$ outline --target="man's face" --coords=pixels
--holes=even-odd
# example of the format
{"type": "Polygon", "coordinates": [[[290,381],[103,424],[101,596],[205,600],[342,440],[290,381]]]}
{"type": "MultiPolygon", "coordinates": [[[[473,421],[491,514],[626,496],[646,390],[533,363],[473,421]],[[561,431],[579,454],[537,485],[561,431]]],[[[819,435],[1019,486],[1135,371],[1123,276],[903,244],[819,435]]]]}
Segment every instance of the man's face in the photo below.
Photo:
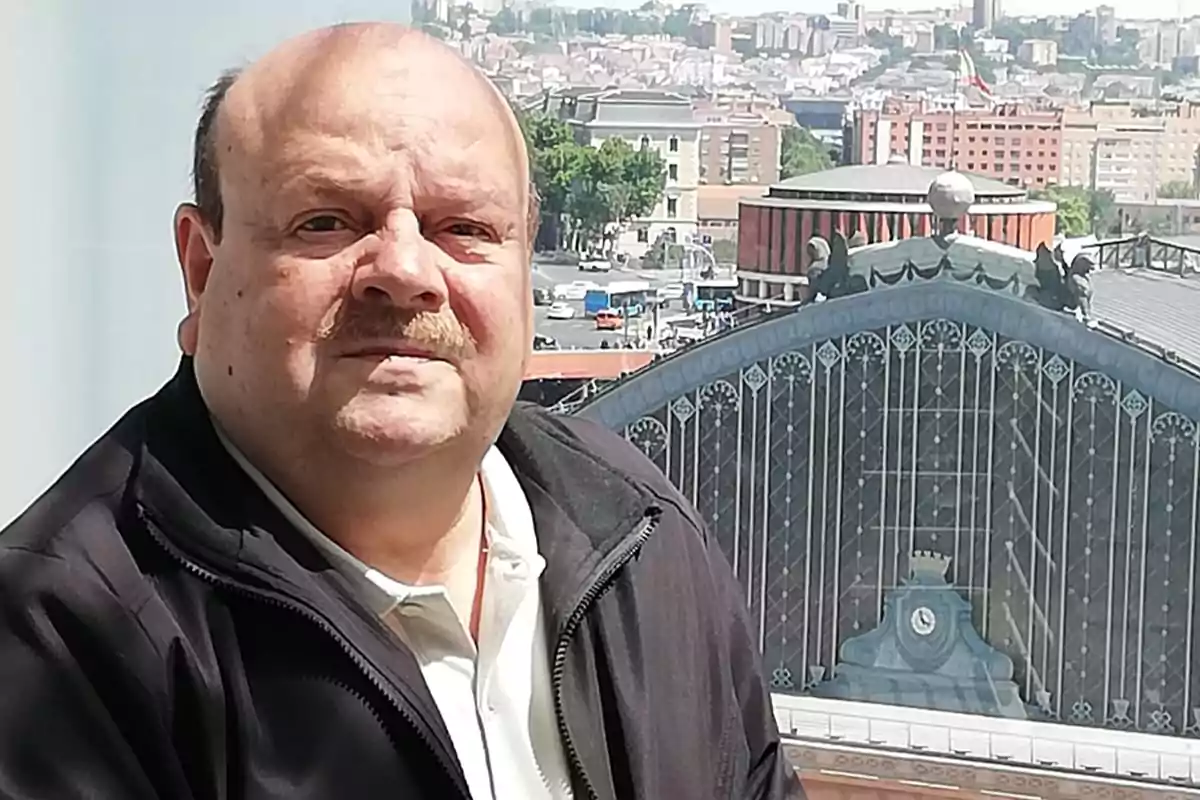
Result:
{"type": "Polygon", "coordinates": [[[410,59],[383,53],[331,70],[304,85],[297,81],[281,90],[232,88],[218,134],[224,219],[219,244],[206,232],[212,264],[202,285],[189,273],[197,373],[207,403],[224,425],[231,420],[267,448],[303,441],[380,465],[402,463],[461,439],[490,441],[508,414],[520,384],[532,337],[532,307],[528,265],[527,182],[522,155],[496,98],[461,74],[452,86],[410,59]]]}

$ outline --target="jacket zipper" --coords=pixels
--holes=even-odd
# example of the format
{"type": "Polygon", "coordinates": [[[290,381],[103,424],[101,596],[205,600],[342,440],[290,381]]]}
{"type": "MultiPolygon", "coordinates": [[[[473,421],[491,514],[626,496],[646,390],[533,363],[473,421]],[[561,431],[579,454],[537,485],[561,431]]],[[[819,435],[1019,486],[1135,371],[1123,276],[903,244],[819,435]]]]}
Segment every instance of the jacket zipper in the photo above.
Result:
{"type": "Polygon", "coordinates": [[[609,556],[608,563],[604,565],[595,581],[590,585],[567,619],[557,639],[552,672],[552,687],[559,732],[572,770],[579,778],[585,789],[588,800],[599,800],[599,796],[585,772],[579,752],[571,738],[565,719],[563,684],[567,654],[571,639],[591,605],[608,586],[617,573],[633,559],[653,533],[659,522],[659,513],[649,513],[619,550],[609,556]]]}
{"type": "MultiPolygon", "coordinates": [[[[212,585],[248,599],[297,614],[335,641],[352,663],[389,702],[391,706],[412,728],[451,782],[459,783],[456,773],[443,757],[434,741],[417,718],[395,696],[384,680],[376,675],[372,667],[331,623],[299,603],[250,588],[198,565],[177,550],[140,506],[138,513],[155,543],[188,572],[212,585]]],[[[401,745],[387,725],[382,724],[394,748],[398,753],[401,745]]],[[[374,712],[368,699],[360,696],[358,699],[374,712]]],[[[375,717],[383,724],[382,720],[376,712],[375,717]]]]}

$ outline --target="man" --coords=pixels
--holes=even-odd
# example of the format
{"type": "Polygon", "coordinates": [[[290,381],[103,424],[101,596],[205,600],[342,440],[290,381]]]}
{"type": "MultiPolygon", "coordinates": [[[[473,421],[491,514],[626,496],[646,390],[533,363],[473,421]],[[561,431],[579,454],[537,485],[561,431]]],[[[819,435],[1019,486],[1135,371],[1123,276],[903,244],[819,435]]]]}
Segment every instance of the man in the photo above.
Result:
{"type": "Polygon", "coordinates": [[[656,470],[615,435],[514,404],[533,337],[529,260],[537,217],[522,136],[505,102],[472,67],[424,35],[391,25],[353,25],[306,34],[215,85],[197,128],[194,203],[178,210],[174,232],[189,308],[177,334],[184,356],[177,374],[158,394],[130,411],[0,538],[0,793],[11,798],[622,798],[780,798],[798,790],[783,755],[735,580],[693,511],[656,470]]]}

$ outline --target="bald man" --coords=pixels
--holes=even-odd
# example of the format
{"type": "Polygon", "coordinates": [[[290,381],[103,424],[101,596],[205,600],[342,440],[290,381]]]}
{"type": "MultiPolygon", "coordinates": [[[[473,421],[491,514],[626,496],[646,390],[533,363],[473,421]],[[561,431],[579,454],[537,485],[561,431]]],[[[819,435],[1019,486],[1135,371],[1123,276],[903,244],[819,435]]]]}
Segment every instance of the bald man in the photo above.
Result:
{"type": "Polygon", "coordinates": [[[434,40],[396,25],[336,26],[290,40],[240,74],[223,76],[210,93],[194,141],[195,201],[178,209],[173,230],[188,306],[178,331],[181,366],[159,393],[132,409],[0,538],[0,796],[33,800],[467,798],[475,800],[783,798],[800,792],[783,755],[737,583],[691,507],[641,455],[613,434],[514,403],[534,338],[529,265],[537,218],[523,138],[506,103],[474,68],[434,40]]]}

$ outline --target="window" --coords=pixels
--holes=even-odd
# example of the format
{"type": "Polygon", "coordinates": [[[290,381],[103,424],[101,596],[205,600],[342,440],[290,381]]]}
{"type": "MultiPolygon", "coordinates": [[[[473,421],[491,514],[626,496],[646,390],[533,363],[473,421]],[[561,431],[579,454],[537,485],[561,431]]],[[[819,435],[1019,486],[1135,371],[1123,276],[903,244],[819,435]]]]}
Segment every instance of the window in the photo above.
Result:
{"type": "Polygon", "coordinates": [[[669,140],[669,148],[668,148],[670,152],[679,152],[679,141],[678,137],[671,136],[669,140]]]}
{"type": "Polygon", "coordinates": [[[669,218],[673,218],[677,217],[677,199],[673,198],[667,198],[667,215],[669,218]]]}
{"type": "Polygon", "coordinates": [[[640,243],[648,243],[649,239],[649,232],[647,228],[640,228],[636,230],[637,236],[637,241],[640,243]]]}
{"type": "Polygon", "coordinates": [[[640,147],[643,149],[648,149],[650,146],[650,140],[648,136],[642,136],[640,140],[640,147]]]}
{"type": "Polygon", "coordinates": [[[669,180],[674,181],[678,181],[678,165],[674,164],[670,164],[668,167],[668,176],[669,180]]]}

